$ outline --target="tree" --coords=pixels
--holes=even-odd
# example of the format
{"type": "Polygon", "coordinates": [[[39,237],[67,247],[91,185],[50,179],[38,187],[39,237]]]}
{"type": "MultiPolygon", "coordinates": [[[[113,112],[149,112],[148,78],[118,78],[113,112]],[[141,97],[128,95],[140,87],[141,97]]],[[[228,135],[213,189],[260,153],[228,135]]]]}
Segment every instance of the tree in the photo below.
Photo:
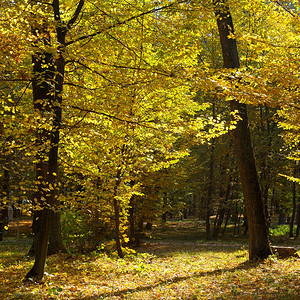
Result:
{"type": "Polygon", "coordinates": [[[47,47],[51,46],[51,37],[49,23],[46,17],[48,8],[40,7],[40,3],[33,1],[31,5],[32,12],[37,11],[31,20],[31,29],[35,38],[34,45],[34,54],[32,55],[33,73],[32,83],[34,107],[36,113],[42,118],[46,118],[46,126],[36,129],[37,139],[36,138],[38,150],[36,168],[37,191],[35,197],[35,201],[40,207],[37,215],[39,228],[35,232],[36,236],[34,245],[35,261],[33,266],[26,276],[26,279],[37,280],[41,280],[43,276],[49,241],[51,222],[57,201],[57,195],[59,188],[58,177],[58,158],[59,132],[61,128],[62,108],[62,94],[64,78],[65,64],[64,54],[66,43],[65,39],[67,32],[72,26],[78,17],[84,1],[80,1],[72,19],[65,25],[60,17],[60,8],[58,0],[54,0],[51,6],[56,24],[56,30],[57,46],[55,55],[47,50],[47,47]],[[46,15],[41,17],[43,13],[46,15]]]}
{"type": "MultiPolygon", "coordinates": [[[[133,176],[130,171],[123,175],[123,169],[129,165],[123,160],[131,160],[130,156],[126,156],[130,149],[133,137],[124,134],[123,124],[137,124],[150,121],[144,120],[145,116],[132,114],[127,108],[129,102],[135,105],[135,85],[144,79],[142,93],[137,95],[145,107],[158,105],[148,100],[148,96],[156,97],[160,92],[168,108],[171,96],[179,102],[180,106],[173,109],[180,120],[182,112],[189,113],[194,109],[182,102],[182,96],[187,94],[187,87],[178,80],[173,79],[174,74],[163,68],[155,68],[161,58],[160,51],[151,52],[153,41],[147,43],[147,60],[144,59],[143,48],[137,49],[128,42],[121,39],[127,36],[123,29],[131,22],[140,22],[141,17],[155,13],[178,4],[177,1],[158,6],[150,0],[146,6],[138,9],[125,1],[122,5],[116,6],[113,2],[106,4],[105,8],[113,13],[108,13],[92,4],[86,4],[86,13],[80,21],[76,23],[86,1],[79,1],[72,16],[66,22],[61,15],[63,11],[68,16],[66,6],[72,2],[61,5],[59,1],[55,0],[51,4],[32,0],[28,18],[31,29],[33,41],[33,75],[32,82],[35,114],[37,119],[42,122],[36,126],[36,183],[37,183],[35,199],[37,206],[38,229],[36,235],[34,249],[36,253],[36,258],[34,266],[26,276],[27,279],[41,279],[43,275],[51,224],[52,214],[58,210],[58,196],[60,185],[58,178],[58,148],[61,143],[60,134],[62,127],[62,111],[64,106],[71,108],[73,112],[77,110],[85,115],[79,122],[85,119],[89,123],[108,127],[105,120],[110,118],[120,123],[113,128],[109,128],[105,134],[113,131],[118,138],[109,146],[105,144],[104,148],[113,158],[111,162],[113,177],[104,182],[109,182],[110,186],[116,177],[121,179],[114,184],[112,196],[114,204],[116,227],[118,227],[119,196],[117,193],[121,188],[126,191],[127,177],[133,176]],[[69,85],[85,91],[73,96],[78,102],[70,104],[62,101],[66,67],[68,72],[69,85]],[[92,74],[98,76],[97,88],[86,88],[82,80],[84,76],[90,79],[92,74]],[[148,93],[143,91],[154,87],[154,82],[159,83],[157,75],[167,78],[167,83],[159,84],[156,91],[148,93]],[[92,98],[86,91],[95,91],[94,95],[96,100],[92,102],[94,108],[85,108],[92,98]],[[124,82],[123,73],[132,73],[129,82],[124,82]],[[88,44],[83,55],[79,55],[78,45],[85,47],[88,44]],[[171,93],[164,92],[162,88],[172,90],[175,82],[180,82],[171,93]],[[100,52],[102,56],[108,56],[107,60],[96,59],[100,52]],[[119,152],[122,144],[126,148],[125,155],[119,152]],[[97,115],[97,118],[86,118],[87,114],[97,115]],[[109,99],[107,103],[100,101],[101,97],[109,99]],[[99,45],[99,41],[104,41],[106,48],[99,45]],[[113,113],[106,113],[100,112],[103,108],[113,113]],[[123,52],[127,55],[120,65],[123,52]],[[121,112],[126,118],[115,116],[121,112]],[[73,81],[74,77],[78,80],[78,84],[73,81]],[[92,32],[90,28],[87,24],[91,24],[92,32]],[[97,51],[91,51],[96,47],[97,51]]],[[[88,132],[89,141],[94,139],[99,147],[98,131],[88,132]]],[[[165,125],[155,118],[151,121],[163,130],[165,125]]],[[[68,88],[68,94],[75,93],[68,88]]],[[[116,228],[116,237],[120,235],[116,228]]],[[[168,159],[173,159],[171,154],[168,159]]],[[[161,166],[168,163],[162,162],[161,166]]],[[[99,172],[104,172],[101,167],[99,172]]]]}
{"type": "MultiPolygon", "coordinates": [[[[230,108],[232,112],[237,111],[240,118],[237,123],[233,133],[236,153],[238,161],[241,183],[243,191],[248,220],[249,232],[249,259],[264,259],[271,254],[268,237],[268,229],[266,223],[262,198],[256,169],[249,128],[248,125],[247,106],[235,100],[230,100],[230,108]]],[[[234,37],[234,32],[233,23],[228,4],[226,0],[215,0],[214,5],[223,57],[224,68],[232,69],[236,69],[240,67],[239,58],[236,41],[234,37]]]]}

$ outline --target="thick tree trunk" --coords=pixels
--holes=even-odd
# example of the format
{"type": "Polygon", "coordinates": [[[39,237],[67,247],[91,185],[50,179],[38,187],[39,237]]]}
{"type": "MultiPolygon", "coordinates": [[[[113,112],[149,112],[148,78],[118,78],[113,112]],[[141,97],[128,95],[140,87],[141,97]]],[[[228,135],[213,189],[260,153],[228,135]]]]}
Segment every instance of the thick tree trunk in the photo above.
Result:
{"type": "MultiPolygon", "coordinates": [[[[37,136],[38,151],[36,169],[37,191],[35,197],[35,203],[38,207],[38,211],[34,214],[38,216],[38,222],[35,223],[35,232],[34,243],[35,261],[34,265],[26,276],[26,279],[37,280],[41,280],[43,276],[47,253],[50,231],[51,215],[51,209],[53,209],[54,200],[55,196],[53,192],[53,184],[57,184],[53,178],[53,172],[57,175],[57,158],[54,154],[58,145],[58,141],[54,141],[55,136],[57,140],[58,129],[53,126],[51,131],[44,129],[38,129],[37,136]],[[50,143],[50,149],[44,146],[50,143]]],[[[36,111],[42,116],[46,113],[53,115],[54,96],[54,92],[51,87],[50,83],[54,81],[54,77],[53,56],[48,53],[37,53],[32,57],[33,65],[33,81],[32,79],[34,107],[36,111]]]]}
{"type": "Polygon", "coordinates": [[[48,249],[48,255],[50,255],[60,253],[66,253],[66,249],[63,243],[61,229],[61,215],[60,211],[54,212],[52,211],[53,216],[52,214],[50,229],[50,233],[48,249]]]}
{"type": "Polygon", "coordinates": [[[45,208],[41,212],[40,216],[41,218],[40,227],[37,234],[38,235],[36,240],[35,249],[36,256],[35,257],[35,261],[33,266],[26,276],[25,279],[29,280],[38,281],[42,279],[44,273],[44,269],[47,255],[47,251],[49,238],[50,218],[51,218],[50,209],[45,208]]]}
{"type": "Polygon", "coordinates": [[[35,261],[33,266],[24,279],[31,280],[42,280],[47,254],[53,211],[57,209],[57,195],[59,190],[58,179],[58,149],[60,137],[59,133],[61,126],[62,111],[61,110],[65,63],[63,54],[65,47],[65,38],[68,27],[67,25],[60,26],[59,0],[54,0],[52,4],[54,17],[59,24],[56,29],[58,46],[56,56],[43,50],[44,46],[51,46],[50,35],[45,24],[37,28],[33,28],[33,32],[36,36],[36,48],[42,47],[32,56],[33,70],[33,77],[32,81],[34,108],[37,113],[42,117],[50,117],[46,120],[51,129],[38,129],[37,135],[38,151],[36,170],[37,180],[37,190],[35,202],[39,206],[41,210],[38,214],[40,218],[38,227],[36,233],[34,248],[35,255],[35,261]]]}
{"type": "MultiPolygon", "coordinates": [[[[62,240],[61,227],[61,221],[60,212],[55,212],[51,211],[52,217],[51,216],[50,229],[50,233],[49,237],[48,250],[47,254],[49,255],[61,253],[66,253],[66,250],[62,240]]],[[[35,256],[36,254],[35,250],[35,246],[38,242],[40,225],[39,224],[42,218],[40,213],[39,211],[35,211],[34,213],[32,230],[33,236],[33,242],[31,247],[27,255],[31,256],[35,256]]]]}
{"type": "MultiPolygon", "coordinates": [[[[237,111],[241,119],[237,122],[236,127],[233,133],[236,153],[238,161],[240,177],[245,203],[247,213],[249,230],[249,259],[263,259],[269,256],[271,253],[268,236],[268,229],[266,223],[264,212],[264,207],[259,184],[251,141],[246,105],[232,99],[230,106],[231,111],[237,111]]],[[[230,12],[229,7],[226,0],[214,0],[215,11],[222,50],[224,66],[226,68],[239,68],[240,66],[236,40],[229,36],[234,33],[232,18],[230,12]]]]}

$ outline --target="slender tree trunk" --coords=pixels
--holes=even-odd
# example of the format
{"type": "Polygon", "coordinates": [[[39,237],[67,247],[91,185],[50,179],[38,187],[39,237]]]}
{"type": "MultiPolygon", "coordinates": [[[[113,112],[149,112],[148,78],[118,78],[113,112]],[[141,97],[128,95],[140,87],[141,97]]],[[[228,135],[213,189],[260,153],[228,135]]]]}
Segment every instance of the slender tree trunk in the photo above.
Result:
{"type": "Polygon", "coordinates": [[[9,193],[9,184],[10,180],[9,171],[9,167],[8,162],[6,157],[5,159],[6,163],[4,165],[3,183],[2,190],[2,195],[1,195],[5,201],[0,201],[0,241],[4,240],[3,239],[3,236],[4,228],[8,223],[8,213],[9,193]]]}
{"type": "Polygon", "coordinates": [[[270,202],[270,220],[271,220],[274,213],[274,209],[275,205],[274,206],[275,198],[275,188],[272,188],[272,196],[270,202]]]}
{"type": "Polygon", "coordinates": [[[115,226],[114,231],[115,229],[115,239],[118,256],[121,258],[125,257],[124,256],[121,245],[120,228],[120,204],[117,198],[116,199],[118,192],[118,188],[121,182],[121,169],[120,167],[117,173],[116,180],[116,181],[114,189],[114,193],[113,204],[114,212],[115,226]]]}
{"type": "Polygon", "coordinates": [[[222,228],[221,234],[224,235],[226,231],[228,223],[230,217],[231,209],[229,206],[226,210],[225,220],[223,230],[222,228]]]}
{"type": "Polygon", "coordinates": [[[233,235],[236,236],[238,232],[237,231],[237,227],[239,215],[238,205],[237,201],[235,205],[234,221],[234,230],[233,235]]]}
{"type": "Polygon", "coordinates": [[[137,242],[136,236],[135,225],[135,208],[134,210],[135,205],[135,201],[134,196],[131,196],[129,206],[129,240],[132,244],[136,242],[137,242]]]}
{"type": "MultiPolygon", "coordinates": [[[[290,222],[290,226],[289,237],[294,237],[294,232],[293,232],[296,214],[297,207],[296,190],[296,183],[294,182],[292,182],[292,214],[290,222]]],[[[296,173],[296,172],[294,168],[294,177],[296,173]]]]}
{"type": "MultiPolygon", "coordinates": [[[[209,171],[208,184],[207,194],[206,205],[206,214],[205,218],[206,222],[206,239],[210,241],[211,236],[210,219],[210,215],[211,217],[212,210],[211,206],[213,193],[214,183],[214,161],[215,143],[215,139],[213,139],[211,144],[210,153],[209,171]]],[[[213,114],[213,119],[215,119],[215,104],[214,102],[212,107],[213,109],[212,116],[213,114]]]]}
{"type": "Polygon", "coordinates": [[[216,238],[218,237],[225,215],[226,207],[228,204],[231,188],[231,184],[232,178],[230,174],[229,177],[229,178],[225,193],[225,196],[221,198],[222,203],[220,203],[221,207],[219,210],[218,217],[215,228],[214,227],[213,237],[216,238]]]}
{"type": "Polygon", "coordinates": [[[120,234],[120,206],[117,199],[114,199],[113,202],[114,208],[115,226],[115,237],[117,252],[119,257],[122,258],[124,257],[121,245],[120,234]]]}
{"type": "Polygon", "coordinates": [[[10,200],[10,194],[9,196],[10,190],[10,158],[8,153],[7,155],[7,148],[6,144],[9,140],[10,138],[9,137],[5,139],[4,136],[4,127],[1,121],[0,123],[0,136],[2,139],[3,144],[3,148],[1,149],[2,153],[1,154],[0,161],[3,165],[3,179],[2,188],[0,192],[0,241],[4,240],[3,239],[4,228],[8,223],[8,204],[10,200]]]}
{"type": "Polygon", "coordinates": [[[211,146],[211,148],[209,170],[208,186],[206,204],[206,213],[205,217],[206,227],[206,239],[209,240],[210,240],[210,234],[211,236],[210,229],[210,218],[212,210],[211,207],[212,198],[213,190],[213,185],[214,165],[214,147],[215,149],[214,140],[211,146]]]}
{"type": "MultiPolygon", "coordinates": [[[[245,203],[247,213],[249,230],[249,258],[250,260],[267,258],[271,253],[268,236],[268,230],[265,219],[263,202],[257,174],[254,156],[252,146],[248,121],[247,108],[245,104],[240,103],[235,100],[231,100],[230,105],[231,112],[237,111],[241,119],[237,122],[236,127],[233,133],[236,153],[238,161],[240,177],[245,203]]],[[[240,67],[239,57],[237,47],[236,40],[229,36],[234,33],[233,23],[228,4],[226,0],[213,0],[214,4],[223,56],[224,68],[235,69],[240,67]]]]}
{"type": "Polygon", "coordinates": [[[300,201],[298,197],[298,202],[297,215],[296,222],[297,226],[296,231],[295,239],[298,239],[299,238],[300,226],[300,201]]]}
{"type": "Polygon", "coordinates": [[[265,216],[268,227],[269,227],[271,222],[270,218],[269,209],[269,200],[270,176],[270,170],[269,155],[271,150],[272,144],[272,140],[270,127],[269,116],[269,112],[268,107],[265,107],[265,117],[263,113],[264,112],[263,107],[260,107],[260,117],[261,127],[260,125],[261,138],[266,145],[263,145],[261,155],[262,164],[261,165],[261,171],[260,180],[263,200],[264,204],[264,208],[265,216]],[[263,119],[266,118],[266,127],[263,119]]]}
{"type": "Polygon", "coordinates": [[[237,227],[238,225],[237,230],[237,235],[240,235],[240,225],[242,213],[242,209],[240,208],[238,215],[238,222],[237,227]]]}
{"type": "MultiPolygon", "coordinates": [[[[233,200],[235,196],[235,194],[234,183],[231,187],[231,191],[229,196],[228,203],[226,210],[224,226],[222,230],[221,229],[221,234],[224,235],[226,231],[229,220],[231,215],[231,211],[233,210],[233,200]]],[[[232,182],[238,181],[235,178],[235,172],[233,172],[232,178],[232,182]]]]}
{"type": "Polygon", "coordinates": [[[163,192],[162,198],[163,202],[163,205],[162,210],[163,208],[162,221],[164,223],[166,223],[167,219],[168,209],[167,211],[168,203],[168,194],[167,192],[163,192]]]}

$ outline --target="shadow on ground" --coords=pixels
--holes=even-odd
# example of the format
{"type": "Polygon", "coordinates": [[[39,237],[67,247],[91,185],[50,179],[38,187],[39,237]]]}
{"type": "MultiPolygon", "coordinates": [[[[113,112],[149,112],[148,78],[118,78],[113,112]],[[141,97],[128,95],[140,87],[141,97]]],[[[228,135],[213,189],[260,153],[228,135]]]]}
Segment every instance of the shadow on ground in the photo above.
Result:
{"type": "Polygon", "coordinates": [[[245,262],[233,268],[229,268],[219,269],[207,272],[197,272],[191,275],[185,276],[175,276],[166,280],[161,280],[156,283],[150,285],[140,286],[135,288],[131,288],[119,290],[114,292],[97,294],[97,295],[82,297],[83,300],[101,299],[104,297],[120,297],[129,294],[137,293],[138,292],[151,290],[157,287],[171,284],[176,283],[190,279],[195,278],[217,276],[223,273],[228,272],[232,273],[238,270],[247,270],[256,266],[256,263],[245,262]]]}

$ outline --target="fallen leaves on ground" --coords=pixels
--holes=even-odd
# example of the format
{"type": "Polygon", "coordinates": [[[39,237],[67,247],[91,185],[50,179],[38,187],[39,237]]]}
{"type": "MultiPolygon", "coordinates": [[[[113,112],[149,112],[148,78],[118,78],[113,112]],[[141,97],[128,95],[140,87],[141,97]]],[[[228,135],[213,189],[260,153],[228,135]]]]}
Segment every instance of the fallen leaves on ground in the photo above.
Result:
{"type": "Polygon", "coordinates": [[[139,250],[139,254],[120,259],[101,253],[93,253],[89,255],[70,255],[64,254],[50,256],[47,261],[46,270],[43,284],[24,283],[22,280],[32,264],[34,259],[23,256],[28,249],[28,243],[11,243],[7,245],[1,245],[0,278],[0,299],[7,299],[233,299],[298,299],[300,295],[300,260],[295,258],[282,260],[272,257],[260,263],[247,263],[247,251],[239,245],[215,243],[188,242],[161,242],[155,241],[144,245],[139,250]]]}

